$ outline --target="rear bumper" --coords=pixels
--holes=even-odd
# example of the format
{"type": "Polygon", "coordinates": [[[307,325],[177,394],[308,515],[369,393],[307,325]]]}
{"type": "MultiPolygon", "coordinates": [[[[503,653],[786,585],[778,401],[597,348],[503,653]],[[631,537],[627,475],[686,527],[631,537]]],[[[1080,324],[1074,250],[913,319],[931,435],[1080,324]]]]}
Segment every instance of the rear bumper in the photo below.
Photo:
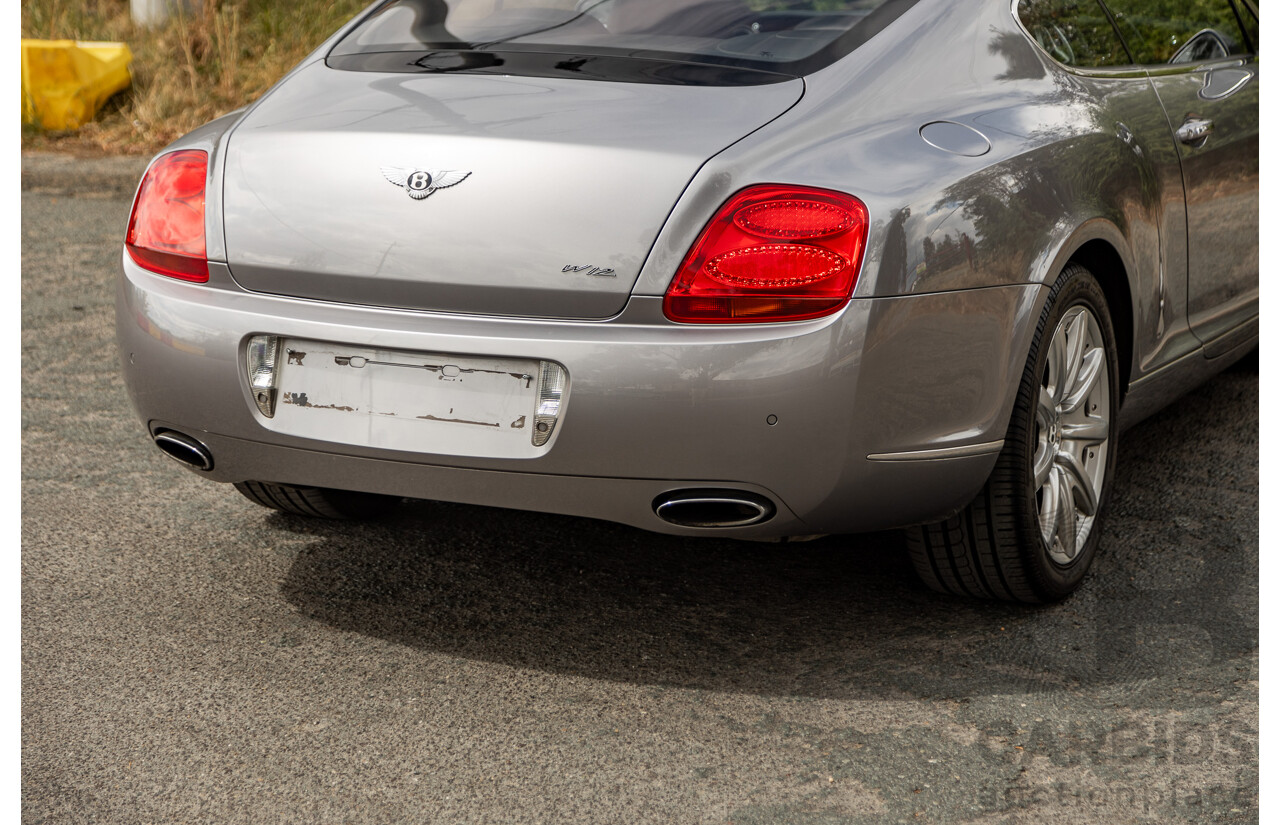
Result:
{"type": "Polygon", "coordinates": [[[939,518],[967,503],[988,477],[1005,430],[1043,288],[1029,285],[852,302],[841,314],[818,321],[736,328],[676,326],[662,320],[658,298],[633,297],[622,315],[604,322],[539,321],[436,314],[340,305],[247,293],[215,274],[212,287],[185,284],[142,271],[126,258],[117,297],[117,335],[126,384],[136,412],[152,431],[169,428],[201,440],[214,456],[214,469],[200,473],[218,481],[261,480],[597,517],[668,533],[756,537],[876,530],[939,518]],[[242,358],[244,340],[261,333],[398,350],[546,359],[565,365],[570,388],[551,448],[534,459],[505,459],[416,453],[300,438],[268,429],[249,394],[242,358]],[[653,499],[670,490],[705,487],[745,490],[773,501],[778,513],[762,525],[711,530],[670,525],[653,514],[653,499]]]}

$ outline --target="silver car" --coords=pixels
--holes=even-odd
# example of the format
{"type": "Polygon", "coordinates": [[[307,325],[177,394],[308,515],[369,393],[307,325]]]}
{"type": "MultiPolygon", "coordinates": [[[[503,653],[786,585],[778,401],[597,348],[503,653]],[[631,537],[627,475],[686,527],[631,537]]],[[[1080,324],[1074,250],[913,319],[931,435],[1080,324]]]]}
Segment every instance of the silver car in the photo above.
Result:
{"type": "Polygon", "coordinates": [[[919,575],[939,591],[1028,602],[1058,601],[1078,587],[1104,538],[1120,432],[1256,347],[1258,331],[1258,21],[1254,0],[1201,0],[1170,18],[1170,3],[1142,0],[380,0],[349,23],[261,99],[182,138],[153,160],[138,190],[127,234],[117,304],[119,354],[135,409],[162,451],[265,506],[301,515],[363,518],[407,496],[587,516],[677,535],[780,539],[903,527],[919,575]]]}

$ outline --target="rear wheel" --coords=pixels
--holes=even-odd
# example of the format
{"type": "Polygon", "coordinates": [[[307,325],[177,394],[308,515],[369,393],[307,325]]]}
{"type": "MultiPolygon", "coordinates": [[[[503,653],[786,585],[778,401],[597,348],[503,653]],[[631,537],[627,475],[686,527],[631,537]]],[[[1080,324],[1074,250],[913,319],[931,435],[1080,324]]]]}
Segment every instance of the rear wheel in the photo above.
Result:
{"type": "Polygon", "coordinates": [[[1035,603],[1061,600],[1080,586],[1097,550],[1114,467],[1119,372],[1114,334],[1101,288],[1087,269],[1072,263],[1059,276],[1040,319],[1020,385],[1005,444],[987,486],[963,511],[942,523],[909,529],[907,539],[913,563],[924,582],[936,590],[962,595],[1035,603]]]}
{"type": "Polygon", "coordinates": [[[390,496],[325,488],[277,484],[267,482],[247,481],[235,483],[235,488],[248,499],[262,506],[296,515],[319,518],[350,520],[358,520],[375,518],[389,512],[401,499],[390,496]]]}

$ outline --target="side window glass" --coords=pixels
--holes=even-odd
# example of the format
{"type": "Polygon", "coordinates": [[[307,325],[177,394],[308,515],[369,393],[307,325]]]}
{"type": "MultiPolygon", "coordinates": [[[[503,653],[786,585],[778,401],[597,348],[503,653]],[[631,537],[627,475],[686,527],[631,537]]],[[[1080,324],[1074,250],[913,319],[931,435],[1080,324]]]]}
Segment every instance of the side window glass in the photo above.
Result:
{"type": "Polygon", "coordinates": [[[1260,52],[1259,41],[1259,27],[1258,20],[1247,4],[1236,1],[1234,4],[1239,15],[1239,19],[1242,23],[1244,27],[1250,43],[1255,53],[1260,52]]]}
{"type": "Polygon", "coordinates": [[[1191,64],[1221,59],[1248,53],[1248,48],[1229,0],[1193,0],[1175,3],[1168,0],[1106,0],[1136,61],[1142,64],[1191,64]]]}
{"type": "Polygon", "coordinates": [[[1115,31],[1097,0],[1022,0],[1018,7],[1019,18],[1030,33],[1049,54],[1064,65],[1088,68],[1130,64],[1131,61],[1115,31]]]}

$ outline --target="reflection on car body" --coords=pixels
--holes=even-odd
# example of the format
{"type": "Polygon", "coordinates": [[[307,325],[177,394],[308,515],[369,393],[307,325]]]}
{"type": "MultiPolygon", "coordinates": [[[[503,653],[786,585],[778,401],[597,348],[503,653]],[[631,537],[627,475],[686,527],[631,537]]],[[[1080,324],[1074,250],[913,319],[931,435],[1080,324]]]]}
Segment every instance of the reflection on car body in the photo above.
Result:
{"type": "Polygon", "coordinates": [[[1257,345],[1258,28],[1253,0],[1210,0],[1174,20],[1149,0],[510,0],[383,0],[370,6],[255,104],[205,125],[155,158],[141,183],[128,230],[118,301],[118,338],[129,394],[157,445],[201,474],[284,512],[334,517],[369,516],[408,496],[599,517],[672,534],[772,540],[905,527],[912,560],[927,585],[948,592],[1029,602],[1059,600],[1077,589],[1106,537],[1105,516],[1122,432],[1257,345]]]}

